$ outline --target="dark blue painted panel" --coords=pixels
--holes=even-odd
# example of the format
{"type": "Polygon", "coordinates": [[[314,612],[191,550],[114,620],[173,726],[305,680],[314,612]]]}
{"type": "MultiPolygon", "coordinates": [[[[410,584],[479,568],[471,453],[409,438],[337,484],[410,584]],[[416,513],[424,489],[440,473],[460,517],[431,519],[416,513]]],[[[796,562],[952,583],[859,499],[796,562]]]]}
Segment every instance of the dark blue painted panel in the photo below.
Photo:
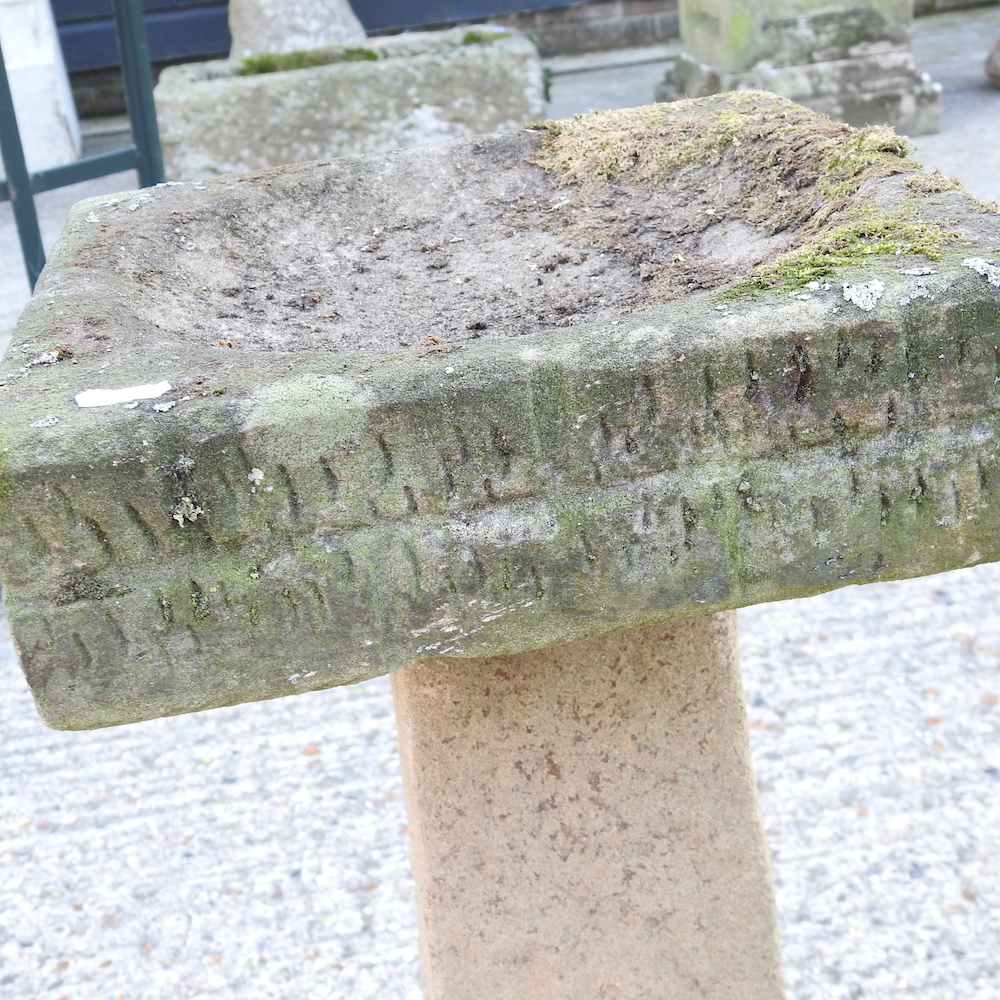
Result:
{"type": "MultiPolygon", "coordinates": [[[[154,62],[228,53],[230,42],[228,27],[227,3],[216,0],[145,0],[144,7],[151,57],[154,62]]],[[[572,6],[581,0],[420,0],[352,0],[352,6],[367,31],[373,31],[475,20],[521,11],[530,11],[572,6]]],[[[119,61],[115,39],[110,0],[51,0],[67,67],[72,72],[117,66],[119,61]]]]}
{"type": "MultiPolygon", "coordinates": [[[[96,19],[110,20],[112,12],[111,0],[51,0],[52,10],[58,23],[71,20],[96,19]]],[[[144,0],[143,7],[146,13],[192,7],[226,6],[219,0],[144,0]]]]}
{"type": "MultiPolygon", "coordinates": [[[[150,13],[145,17],[151,58],[154,62],[197,57],[214,54],[227,54],[231,44],[226,5],[150,13]]],[[[59,24],[59,34],[67,67],[70,72],[114,67],[120,64],[113,22],[109,20],[77,21],[59,24]]]]}
{"type": "Polygon", "coordinates": [[[581,0],[493,0],[413,0],[352,0],[352,6],[367,31],[474,20],[523,11],[533,11],[577,5],[581,0]]]}

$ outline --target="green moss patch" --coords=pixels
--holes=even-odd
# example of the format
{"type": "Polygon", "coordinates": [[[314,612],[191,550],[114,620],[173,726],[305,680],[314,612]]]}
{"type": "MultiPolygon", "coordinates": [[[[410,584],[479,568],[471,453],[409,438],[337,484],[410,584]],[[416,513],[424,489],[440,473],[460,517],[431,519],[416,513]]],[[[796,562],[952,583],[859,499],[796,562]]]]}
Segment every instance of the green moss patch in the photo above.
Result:
{"type": "Polygon", "coordinates": [[[542,146],[532,161],[559,177],[561,184],[575,183],[587,187],[612,180],[662,185],[685,168],[718,167],[725,161],[752,176],[754,188],[770,187],[759,195],[773,207],[783,198],[778,194],[784,185],[793,184],[796,192],[822,184],[824,196],[853,194],[866,180],[914,170],[906,141],[884,126],[857,131],[786,100],[758,92],[736,92],[708,98],[576,116],[565,121],[537,123],[531,127],[544,131],[542,146]]]}
{"type": "Polygon", "coordinates": [[[865,220],[854,220],[823,233],[799,248],[781,256],[775,261],[758,269],[750,276],[738,282],[731,291],[736,294],[759,291],[775,286],[790,290],[804,287],[811,282],[833,276],[841,268],[867,262],[878,256],[905,256],[920,255],[929,260],[940,260],[946,245],[962,240],[961,235],[932,223],[907,223],[887,214],[877,214],[865,220]]]}
{"type": "Polygon", "coordinates": [[[542,131],[541,146],[530,159],[567,185],[575,185],[593,194],[596,189],[644,186],[669,192],[720,190],[718,210],[709,210],[705,227],[721,218],[739,219],[768,235],[787,234],[790,246],[784,254],[743,276],[736,288],[745,291],[775,286],[798,287],[874,256],[920,254],[935,260],[959,235],[934,223],[919,221],[905,196],[946,192],[956,183],[939,175],[925,173],[909,158],[910,144],[885,126],[856,130],[787,100],[759,92],[734,92],[707,98],[578,116],[565,121],[537,123],[528,127],[542,131]],[[904,196],[893,208],[879,206],[872,182],[902,175],[904,196]]]}
{"type": "Polygon", "coordinates": [[[300,50],[287,53],[263,53],[243,58],[239,75],[256,75],[302,69],[344,62],[375,61],[379,58],[374,50],[362,48],[334,48],[328,49],[300,50]]]}
{"type": "Polygon", "coordinates": [[[485,44],[489,44],[510,37],[510,33],[502,31],[482,31],[470,30],[465,33],[462,39],[462,45],[485,44]]]}

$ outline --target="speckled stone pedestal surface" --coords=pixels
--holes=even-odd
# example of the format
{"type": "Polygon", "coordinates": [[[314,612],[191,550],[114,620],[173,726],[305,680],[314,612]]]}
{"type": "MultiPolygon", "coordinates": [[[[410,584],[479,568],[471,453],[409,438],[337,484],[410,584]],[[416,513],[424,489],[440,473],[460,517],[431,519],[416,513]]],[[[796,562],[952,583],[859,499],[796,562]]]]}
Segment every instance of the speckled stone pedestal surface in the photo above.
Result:
{"type": "Polygon", "coordinates": [[[737,650],[735,613],[727,612],[521,654],[468,661],[435,658],[392,675],[417,894],[422,979],[425,1000],[772,1000],[784,996],[768,858],[754,784],[737,650]]]}

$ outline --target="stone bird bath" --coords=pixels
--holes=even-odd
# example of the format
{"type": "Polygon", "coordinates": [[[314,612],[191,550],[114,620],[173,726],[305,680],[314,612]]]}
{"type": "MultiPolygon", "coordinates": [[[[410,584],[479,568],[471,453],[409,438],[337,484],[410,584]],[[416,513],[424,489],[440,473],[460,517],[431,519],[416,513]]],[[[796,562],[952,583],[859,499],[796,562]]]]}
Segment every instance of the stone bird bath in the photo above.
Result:
{"type": "Polygon", "coordinates": [[[393,675],[417,883],[425,994],[427,998],[775,998],[783,993],[769,873],[749,754],[735,643],[735,607],[999,559],[1000,216],[906,159],[905,142],[886,129],[854,131],[773,96],[750,93],[586,116],[447,144],[125,194],[78,204],[17,330],[0,374],[0,573],[20,660],[43,719],[56,728],[96,728],[393,675]]]}

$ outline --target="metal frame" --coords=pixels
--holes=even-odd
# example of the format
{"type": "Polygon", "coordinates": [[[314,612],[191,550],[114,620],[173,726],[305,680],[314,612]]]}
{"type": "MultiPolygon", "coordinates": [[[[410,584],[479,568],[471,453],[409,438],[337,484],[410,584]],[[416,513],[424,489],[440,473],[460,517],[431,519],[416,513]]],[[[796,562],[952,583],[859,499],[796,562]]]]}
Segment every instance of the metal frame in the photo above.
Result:
{"type": "Polygon", "coordinates": [[[164,182],[164,172],[154,103],[148,41],[144,23],[141,0],[112,0],[125,95],[133,142],[125,148],[32,173],[27,170],[3,55],[0,48],[0,148],[7,181],[0,181],[0,202],[11,201],[29,284],[33,288],[46,261],[34,200],[36,194],[129,169],[136,169],[140,188],[164,182]]]}

